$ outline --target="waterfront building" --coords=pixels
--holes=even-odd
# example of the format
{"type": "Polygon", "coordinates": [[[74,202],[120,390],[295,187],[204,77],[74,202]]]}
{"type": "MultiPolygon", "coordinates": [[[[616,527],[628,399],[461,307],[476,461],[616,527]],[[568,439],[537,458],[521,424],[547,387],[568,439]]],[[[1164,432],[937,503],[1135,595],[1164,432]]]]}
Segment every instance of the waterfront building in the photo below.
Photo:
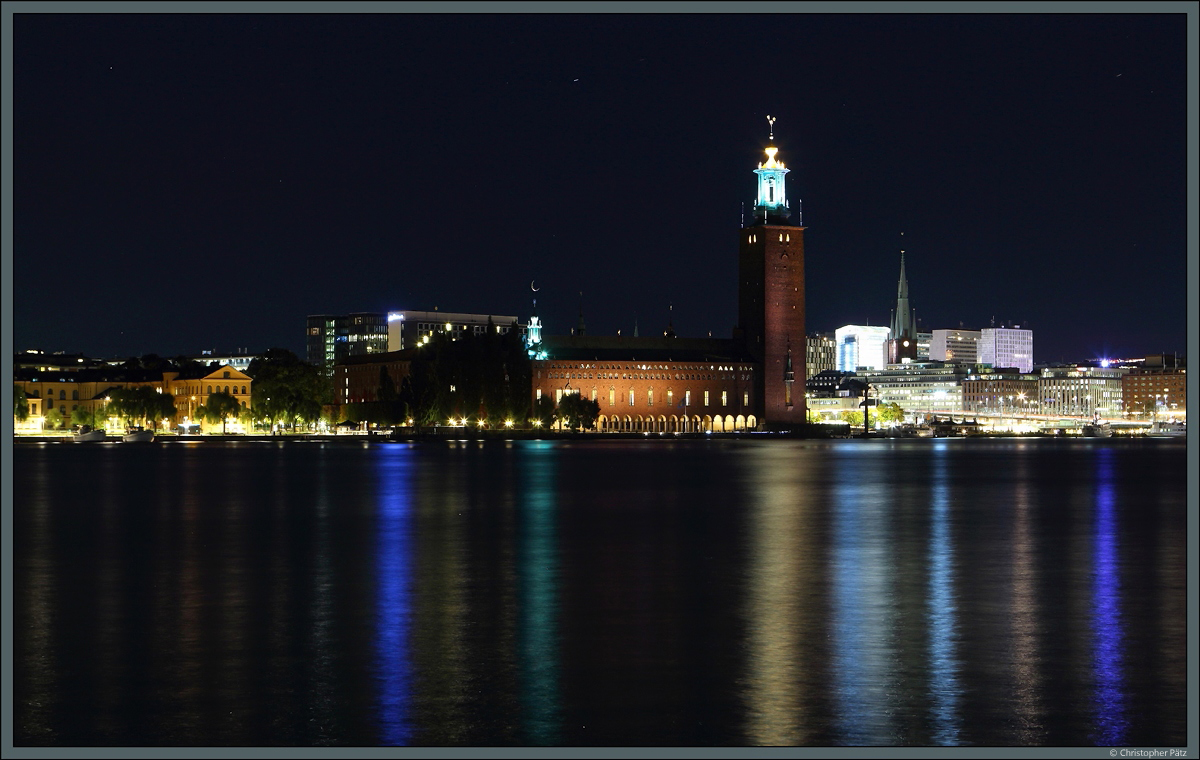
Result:
{"type": "Polygon", "coordinates": [[[1038,413],[1039,386],[1040,374],[1023,374],[1013,371],[1001,371],[986,367],[976,367],[961,383],[964,410],[969,411],[1001,414],[1010,413],[1038,413]]]}
{"type": "Polygon", "coordinates": [[[405,379],[410,375],[412,362],[417,359],[416,348],[375,354],[348,357],[335,365],[333,377],[334,402],[339,405],[380,401],[383,372],[389,376],[395,393],[399,392],[405,379]]]}
{"type": "MultiPolygon", "coordinates": [[[[211,426],[196,419],[196,409],[206,404],[211,394],[221,391],[233,396],[243,408],[251,408],[253,380],[247,374],[227,365],[181,372],[171,371],[159,373],[113,367],[94,368],[78,371],[32,368],[16,371],[14,380],[25,392],[27,397],[39,400],[38,408],[39,426],[44,423],[45,414],[53,407],[62,415],[65,426],[70,427],[72,414],[81,409],[91,414],[107,404],[113,390],[120,388],[150,387],[174,397],[176,414],[166,422],[168,427],[199,425],[204,429],[221,430],[221,424],[211,426]]],[[[226,427],[231,432],[241,432],[240,422],[226,427]]],[[[31,403],[31,418],[34,407],[31,403]]]]}
{"type": "Polygon", "coordinates": [[[872,398],[878,400],[878,404],[897,403],[907,415],[918,416],[933,414],[959,414],[964,410],[961,383],[968,375],[970,369],[959,364],[939,362],[912,362],[904,364],[895,364],[879,370],[861,369],[856,372],[856,377],[870,384],[872,398]]]}
{"type": "Polygon", "coordinates": [[[361,312],[344,315],[310,315],[307,319],[306,336],[307,358],[308,362],[321,368],[327,377],[332,375],[333,367],[338,361],[348,357],[387,352],[388,348],[388,322],[385,313],[361,312]]]}
{"type": "Polygon", "coordinates": [[[1146,419],[1156,418],[1161,421],[1186,419],[1186,362],[1171,356],[1151,356],[1140,362],[1138,367],[1132,369],[1122,379],[1123,408],[1127,414],[1146,419]]]}
{"type": "Polygon", "coordinates": [[[980,331],[978,347],[978,363],[987,364],[996,368],[1015,368],[1026,374],[1033,370],[1033,330],[1023,329],[1018,324],[1010,327],[986,328],[980,331]]]}
{"type": "Polygon", "coordinates": [[[837,344],[834,335],[827,333],[806,336],[806,349],[805,374],[806,378],[812,378],[823,372],[837,369],[837,344]]]}
{"type": "MultiPolygon", "coordinates": [[[[861,413],[863,409],[861,392],[859,395],[808,396],[807,401],[810,418],[813,422],[825,423],[840,421],[844,412],[854,412],[861,413]]],[[[872,409],[872,422],[874,419],[874,409],[872,409]]]]}
{"type": "Polygon", "coordinates": [[[725,432],[757,428],[762,408],[757,395],[759,366],[741,352],[738,340],[605,336],[546,336],[542,344],[549,358],[533,362],[533,403],[548,395],[556,404],[567,394],[577,393],[600,404],[598,431],[667,432],[725,432]]]}
{"type": "Polygon", "coordinates": [[[423,342],[428,342],[436,334],[448,334],[453,339],[466,334],[479,335],[489,330],[499,334],[507,334],[514,329],[518,330],[524,340],[528,326],[520,324],[516,316],[461,313],[430,311],[401,310],[388,312],[386,351],[393,352],[417,347],[423,342]]]}
{"type": "Polygon", "coordinates": [[[837,346],[837,370],[853,372],[861,368],[877,370],[885,368],[887,361],[887,343],[890,333],[890,328],[879,326],[846,325],[835,330],[835,339],[837,346]]]}
{"type": "Polygon", "coordinates": [[[965,330],[960,328],[956,330],[952,329],[936,329],[931,331],[928,353],[929,361],[945,361],[973,365],[978,362],[978,342],[981,336],[981,331],[965,330]]]}
{"type": "Polygon", "coordinates": [[[1041,414],[1081,417],[1089,417],[1096,415],[1106,418],[1121,417],[1124,411],[1124,377],[1130,372],[1126,367],[1078,367],[1051,367],[1042,370],[1038,388],[1038,407],[1041,414]]]}

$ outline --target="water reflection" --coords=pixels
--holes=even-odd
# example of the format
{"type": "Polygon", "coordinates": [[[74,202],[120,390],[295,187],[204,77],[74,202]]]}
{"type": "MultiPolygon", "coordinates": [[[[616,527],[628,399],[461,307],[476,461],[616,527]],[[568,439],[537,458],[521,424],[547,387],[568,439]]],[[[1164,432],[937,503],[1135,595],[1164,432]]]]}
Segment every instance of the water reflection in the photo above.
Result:
{"type": "Polygon", "coordinates": [[[852,745],[883,745],[896,743],[896,656],[893,638],[895,611],[890,579],[892,574],[891,545],[888,528],[890,498],[883,483],[876,478],[869,460],[851,444],[837,448],[833,461],[831,582],[832,586],[832,684],[835,714],[833,727],[836,743],[852,745]]]}
{"type": "Polygon", "coordinates": [[[958,676],[956,597],[954,589],[955,556],[949,518],[949,475],[947,465],[947,445],[942,442],[934,443],[933,464],[931,479],[931,527],[929,549],[929,592],[928,596],[929,674],[934,744],[943,745],[956,745],[960,743],[960,721],[959,710],[960,688],[958,676]]]}
{"type": "Polygon", "coordinates": [[[782,450],[756,460],[752,478],[758,485],[750,518],[750,566],[748,574],[748,672],[746,741],[755,746],[795,746],[808,742],[811,728],[804,704],[806,677],[804,669],[803,635],[819,616],[812,603],[814,579],[803,572],[813,552],[813,526],[807,523],[811,511],[800,483],[808,469],[806,456],[797,461],[795,450],[782,450]]]}
{"type": "Polygon", "coordinates": [[[1123,668],[1123,638],[1120,593],[1120,572],[1118,550],[1118,529],[1114,494],[1112,450],[1106,447],[1097,452],[1096,495],[1093,546],[1093,578],[1091,614],[1093,637],[1093,666],[1095,686],[1094,702],[1097,746],[1123,745],[1127,729],[1126,702],[1123,668]]]}
{"type": "Polygon", "coordinates": [[[1037,571],[1031,513],[1036,502],[1033,498],[1027,456],[1021,456],[1014,477],[1015,490],[1012,571],[1012,594],[1011,603],[1012,649],[1011,660],[1013,672],[1015,710],[1017,719],[1017,744],[1034,745],[1044,741],[1045,731],[1041,715],[1041,658],[1037,633],[1041,620],[1036,593],[1037,571]]]}
{"type": "Polygon", "coordinates": [[[376,683],[378,690],[378,707],[379,743],[386,745],[407,745],[413,734],[409,709],[412,685],[411,662],[409,654],[409,635],[411,620],[412,530],[411,487],[413,453],[408,447],[392,446],[373,449],[376,475],[378,479],[375,542],[375,621],[376,683]]]}
{"type": "Polygon", "coordinates": [[[519,673],[520,685],[519,699],[524,720],[524,740],[530,745],[552,745],[558,743],[560,728],[559,662],[558,655],[558,603],[559,561],[556,524],[557,464],[558,449],[552,442],[536,441],[521,448],[521,465],[523,492],[519,500],[518,573],[520,616],[518,639],[520,651],[519,673]]]}

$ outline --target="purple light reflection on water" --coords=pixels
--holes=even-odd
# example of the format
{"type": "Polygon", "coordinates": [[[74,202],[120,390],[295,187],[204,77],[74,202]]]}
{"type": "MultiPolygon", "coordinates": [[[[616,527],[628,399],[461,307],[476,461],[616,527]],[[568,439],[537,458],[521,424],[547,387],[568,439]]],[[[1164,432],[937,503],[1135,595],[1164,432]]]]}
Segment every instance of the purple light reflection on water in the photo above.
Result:
{"type": "Polygon", "coordinates": [[[376,646],[379,738],[381,744],[395,746],[409,744],[413,732],[408,713],[411,699],[412,681],[411,663],[408,650],[412,610],[412,578],[411,503],[412,452],[407,446],[376,447],[379,493],[376,540],[376,646]]]}
{"type": "Polygon", "coordinates": [[[1113,477],[1113,455],[1110,449],[1097,451],[1097,482],[1095,523],[1093,545],[1093,596],[1091,608],[1093,639],[1093,665],[1095,684],[1094,704],[1096,728],[1095,741],[1098,746],[1123,745],[1128,728],[1127,697],[1125,692],[1123,638],[1120,593],[1120,572],[1118,550],[1118,532],[1113,477]]]}

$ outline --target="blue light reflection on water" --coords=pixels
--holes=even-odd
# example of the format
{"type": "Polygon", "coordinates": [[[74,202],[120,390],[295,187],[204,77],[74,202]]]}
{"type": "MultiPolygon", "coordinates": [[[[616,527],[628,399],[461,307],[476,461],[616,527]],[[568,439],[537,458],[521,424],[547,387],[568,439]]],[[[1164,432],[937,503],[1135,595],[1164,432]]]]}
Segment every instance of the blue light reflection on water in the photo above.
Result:
{"type": "Polygon", "coordinates": [[[1095,686],[1094,703],[1096,731],[1095,738],[1097,746],[1124,745],[1128,726],[1124,677],[1123,636],[1120,603],[1120,578],[1115,490],[1113,480],[1113,451],[1107,447],[1097,451],[1096,495],[1093,546],[1093,596],[1091,608],[1093,639],[1093,665],[1095,686]]]}
{"type": "Polygon", "coordinates": [[[411,740],[413,729],[409,714],[412,695],[412,671],[408,648],[412,614],[411,584],[413,560],[412,527],[412,450],[406,446],[382,446],[375,449],[378,490],[376,538],[376,624],[375,641],[377,669],[379,741],[384,745],[406,745],[411,740]]]}
{"type": "Polygon", "coordinates": [[[961,693],[958,674],[956,597],[954,589],[954,551],[949,518],[949,474],[947,470],[947,443],[937,442],[934,446],[931,499],[931,532],[929,550],[929,564],[930,568],[928,606],[930,662],[929,675],[934,744],[943,745],[956,745],[960,743],[959,701],[961,693]]]}
{"type": "Polygon", "coordinates": [[[891,572],[886,521],[888,496],[874,475],[871,461],[860,456],[846,456],[853,448],[838,450],[832,508],[833,516],[831,563],[832,607],[831,642],[835,742],[845,745],[886,745],[896,742],[893,696],[895,690],[892,633],[895,612],[889,586],[891,572]]]}
{"type": "Polygon", "coordinates": [[[556,512],[556,459],[560,452],[552,442],[534,441],[520,447],[523,492],[519,504],[518,574],[520,673],[520,701],[525,730],[525,740],[531,745],[553,745],[558,743],[561,725],[559,683],[559,659],[557,651],[559,565],[556,512]]]}

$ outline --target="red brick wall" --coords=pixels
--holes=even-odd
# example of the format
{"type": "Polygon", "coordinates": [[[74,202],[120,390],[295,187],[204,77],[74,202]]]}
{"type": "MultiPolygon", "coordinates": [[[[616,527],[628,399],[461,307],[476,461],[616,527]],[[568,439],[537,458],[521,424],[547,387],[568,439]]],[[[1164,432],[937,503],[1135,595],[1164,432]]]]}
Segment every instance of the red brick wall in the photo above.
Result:
{"type": "Polygon", "coordinates": [[[806,373],[805,293],[803,227],[759,226],[741,230],[739,256],[739,317],[750,354],[761,362],[757,391],[763,401],[760,413],[767,423],[787,425],[805,422],[806,418],[804,396],[806,373]],[[783,380],[789,337],[794,377],[791,408],[785,402],[785,388],[783,380]]]}
{"type": "Polygon", "coordinates": [[[719,415],[723,419],[719,429],[725,430],[724,417],[731,417],[731,427],[737,427],[739,415],[745,427],[759,423],[755,385],[757,369],[748,363],[709,363],[654,361],[643,362],[581,361],[534,361],[531,403],[536,402],[538,391],[557,402],[557,390],[579,390],[585,398],[591,399],[593,390],[605,422],[616,416],[634,429],[677,430],[684,416],[694,424],[713,426],[712,419],[719,415]],[[709,393],[708,406],[704,402],[705,390],[709,393]],[[651,417],[654,423],[653,428],[646,424],[651,417]],[[631,389],[635,403],[629,404],[631,389]],[[684,404],[690,390],[690,404],[684,404]]]}

